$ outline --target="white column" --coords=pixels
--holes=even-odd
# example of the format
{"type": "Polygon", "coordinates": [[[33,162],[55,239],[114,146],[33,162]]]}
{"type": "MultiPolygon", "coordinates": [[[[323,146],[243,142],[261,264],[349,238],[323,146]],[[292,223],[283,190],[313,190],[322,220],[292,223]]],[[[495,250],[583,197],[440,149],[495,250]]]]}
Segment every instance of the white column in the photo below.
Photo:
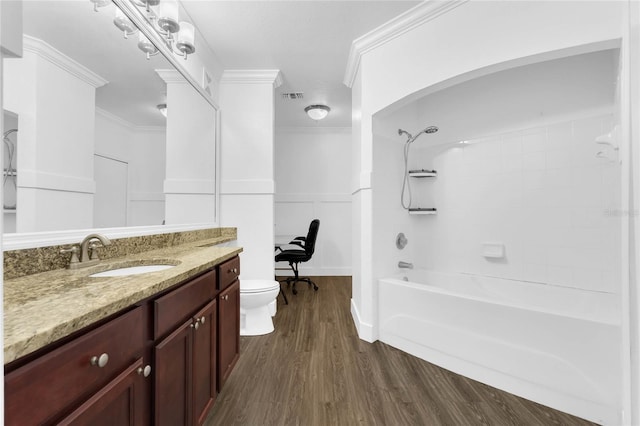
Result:
{"type": "Polygon", "coordinates": [[[175,70],[155,70],[167,84],[166,168],[166,176],[164,186],[166,224],[213,223],[215,218],[215,178],[216,110],[175,70]]]}
{"type": "Polygon", "coordinates": [[[274,89],[278,87],[282,81],[278,70],[252,70],[244,71],[228,70],[223,73],[220,86],[221,121],[221,225],[238,227],[238,244],[244,248],[242,255],[242,279],[273,279],[274,273],[274,136],[274,89]]]}
{"type": "Polygon", "coordinates": [[[23,58],[5,60],[4,86],[5,91],[4,108],[17,114],[20,148],[18,158],[17,232],[26,232],[86,228],[93,227],[93,196],[95,189],[93,170],[95,106],[95,90],[108,82],[40,40],[25,36],[23,58]]]}

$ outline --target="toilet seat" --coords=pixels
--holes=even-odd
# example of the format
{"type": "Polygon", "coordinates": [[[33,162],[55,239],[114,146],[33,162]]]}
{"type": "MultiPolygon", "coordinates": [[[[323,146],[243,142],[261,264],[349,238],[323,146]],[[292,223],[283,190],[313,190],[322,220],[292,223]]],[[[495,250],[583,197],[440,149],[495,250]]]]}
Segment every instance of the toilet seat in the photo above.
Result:
{"type": "Polygon", "coordinates": [[[271,280],[240,280],[240,293],[246,293],[244,294],[255,293],[259,293],[271,291],[279,288],[281,284],[277,281],[271,280]]]}

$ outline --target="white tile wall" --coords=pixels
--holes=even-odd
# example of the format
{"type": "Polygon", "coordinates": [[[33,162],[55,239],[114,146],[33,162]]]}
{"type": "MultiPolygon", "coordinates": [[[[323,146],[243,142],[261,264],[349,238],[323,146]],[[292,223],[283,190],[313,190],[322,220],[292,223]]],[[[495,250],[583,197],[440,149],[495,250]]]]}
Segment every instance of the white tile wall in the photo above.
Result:
{"type": "Polygon", "coordinates": [[[431,147],[417,148],[412,154],[412,166],[437,169],[437,179],[413,181],[414,206],[438,208],[438,215],[434,217],[420,217],[414,221],[414,232],[420,236],[414,255],[419,266],[440,270],[488,275],[605,292],[619,292],[620,230],[620,216],[614,213],[620,210],[620,167],[613,151],[606,151],[610,159],[596,158],[596,153],[608,148],[595,143],[595,137],[611,130],[612,116],[606,115],[575,120],[476,139],[446,150],[435,150],[431,147]],[[481,247],[484,241],[503,242],[506,248],[506,259],[490,260],[482,257],[481,247]]]}

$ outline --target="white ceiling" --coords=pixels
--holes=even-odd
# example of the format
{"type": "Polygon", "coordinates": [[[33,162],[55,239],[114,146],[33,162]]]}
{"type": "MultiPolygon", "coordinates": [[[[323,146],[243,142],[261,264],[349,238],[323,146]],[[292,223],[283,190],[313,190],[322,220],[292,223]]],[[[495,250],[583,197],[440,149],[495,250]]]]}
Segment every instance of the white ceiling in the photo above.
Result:
{"type": "Polygon", "coordinates": [[[284,82],[277,90],[275,103],[276,107],[276,127],[351,127],[351,91],[342,83],[352,41],[421,2],[418,1],[309,1],[278,1],[274,0],[250,1],[183,0],[182,4],[192,20],[226,69],[280,69],[284,82]],[[319,122],[311,120],[304,112],[304,107],[313,104],[326,104],[333,109],[326,119],[319,122]],[[282,100],[281,92],[304,92],[304,100],[282,100]]]}

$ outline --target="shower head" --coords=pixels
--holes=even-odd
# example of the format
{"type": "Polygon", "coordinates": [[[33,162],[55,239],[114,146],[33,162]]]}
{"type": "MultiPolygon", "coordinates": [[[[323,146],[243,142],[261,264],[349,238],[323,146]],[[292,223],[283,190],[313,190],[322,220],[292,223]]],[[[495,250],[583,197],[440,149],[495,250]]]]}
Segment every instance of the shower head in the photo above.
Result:
{"type": "Polygon", "coordinates": [[[406,143],[411,143],[415,141],[421,134],[426,133],[430,134],[438,131],[438,127],[434,126],[430,126],[422,130],[414,136],[411,135],[411,134],[404,130],[400,129],[398,129],[398,134],[401,135],[405,134],[408,138],[406,143]]]}
{"type": "Polygon", "coordinates": [[[403,135],[403,134],[407,135],[408,139],[412,139],[413,138],[411,134],[406,131],[402,129],[398,129],[398,135],[403,135]]]}

